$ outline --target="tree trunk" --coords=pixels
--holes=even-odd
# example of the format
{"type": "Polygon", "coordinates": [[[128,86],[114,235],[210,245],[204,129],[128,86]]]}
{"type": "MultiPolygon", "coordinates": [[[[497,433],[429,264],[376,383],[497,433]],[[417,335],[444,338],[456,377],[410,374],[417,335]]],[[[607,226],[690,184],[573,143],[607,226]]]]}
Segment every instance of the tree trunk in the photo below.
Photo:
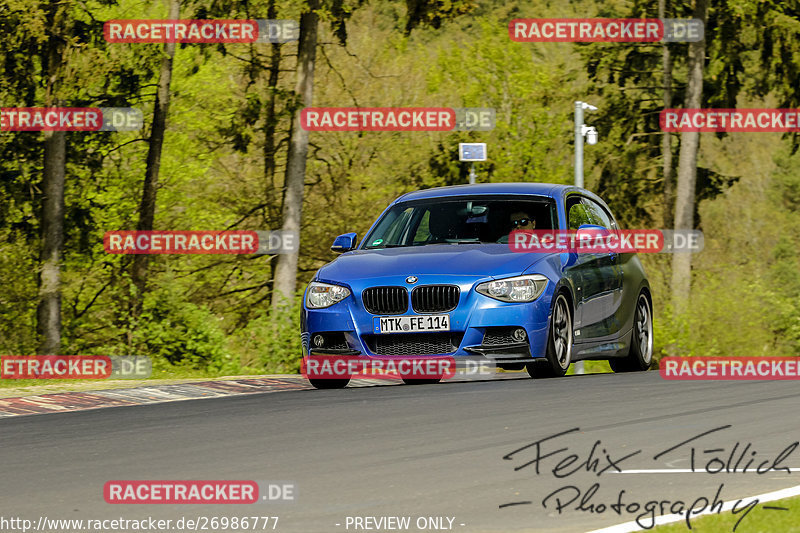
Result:
{"type": "MultiPolygon", "coordinates": [[[[274,194],[275,162],[275,133],[278,121],[276,115],[276,96],[282,56],[280,43],[272,43],[269,70],[269,79],[268,84],[270,95],[267,103],[264,130],[265,139],[264,146],[264,162],[265,182],[267,186],[265,198],[268,204],[274,194]]],[[[277,19],[275,0],[271,0],[267,12],[268,19],[277,19]]]]}
{"type": "MultiPolygon", "coordinates": [[[[678,168],[674,223],[674,229],[694,229],[695,191],[697,168],[697,158],[700,136],[699,132],[682,132],[681,137],[678,168]]],[[[689,300],[691,285],[691,252],[673,253],[672,264],[672,304],[676,315],[682,315],[686,310],[689,300]]],[[[705,54],[705,38],[689,45],[689,76],[684,109],[700,109],[702,102],[703,77],[705,54]]],[[[706,22],[707,14],[707,0],[696,0],[694,17],[706,22]]]]}
{"type": "MultiPolygon", "coordinates": [[[[282,230],[295,232],[299,235],[301,222],[306,163],[308,148],[308,132],[300,126],[300,115],[303,108],[312,106],[313,86],[313,78],[316,54],[318,17],[316,11],[319,7],[319,0],[308,0],[308,10],[300,17],[300,33],[298,46],[297,81],[295,92],[300,96],[300,105],[294,112],[293,125],[289,148],[287,166],[285,174],[285,198],[282,215],[282,230]]],[[[275,272],[273,277],[274,283],[272,310],[276,311],[294,299],[299,251],[279,255],[275,272]]]]}
{"type": "MultiPolygon", "coordinates": [[[[269,77],[268,86],[270,93],[267,103],[264,130],[264,147],[263,154],[264,158],[265,194],[265,202],[268,206],[268,216],[271,225],[273,219],[275,200],[277,196],[275,192],[276,157],[275,148],[275,137],[278,121],[276,114],[276,99],[282,56],[280,43],[272,43],[269,70],[269,77]]],[[[275,0],[270,0],[267,13],[267,19],[277,19],[277,12],[275,0]]],[[[274,282],[274,278],[268,282],[267,305],[271,305],[274,282]]],[[[270,272],[274,273],[277,256],[273,255],[268,258],[270,272]]]]}
{"type": "MultiPolygon", "coordinates": [[[[672,137],[670,132],[663,132],[662,137],[663,177],[663,194],[664,198],[663,227],[667,230],[673,221],[674,184],[673,183],[673,160],[671,146],[671,141],[672,137]]],[[[664,109],[668,109],[672,107],[672,59],[668,43],[664,42],[662,45],[662,64],[663,98],[664,109]]],[[[666,15],[666,0],[659,0],[658,11],[658,17],[663,20],[666,15]]]]}
{"type": "MultiPolygon", "coordinates": [[[[168,113],[173,60],[176,47],[176,43],[165,43],[160,69],[159,80],[153,114],[153,118],[146,162],[146,169],[141,201],[139,209],[139,220],[137,226],[137,231],[149,231],[153,229],[162,150],[166,127],[166,121],[168,113]]],[[[147,275],[149,255],[145,254],[134,255],[131,274],[133,282],[137,289],[137,293],[133,298],[132,309],[135,317],[140,313],[147,284],[147,275]]],[[[169,19],[174,20],[179,19],[180,7],[180,0],[170,0],[169,19]]]]}
{"type": "MultiPolygon", "coordinates": [[[[64,238],[64,221],[65,203],[64,198],[66,155],[66,132],[45,132],[43,161],[41,227],[41,241],[38,303],[37,308],[37,332],[40,336],[39,353],[45,355],[59,355],[61,350],[61,262],[64,238]]],[[[50,31],[47,50],[44,59],[43,72],[46,77],[45,106],[60,106],[62,104],[57,94],[63,59],[65,40],[62,33],[67,31],[67,6],[58,2],[51,2],[47,18],[50,31]]]]}
{"type": "Polygon", "coordinates": [[[66,153],[66,136],[64,131],[47,132],[44,150],[44,163],[42,189],[43,193],[42,218],[42,247],[40,256],[41,266],[39,289],[39,301],[37,311],[37,331],[41,337],[39,353],[45,355],[59,355],[61,348],[61,261],[64,237],[64,196],[66,153]]]}

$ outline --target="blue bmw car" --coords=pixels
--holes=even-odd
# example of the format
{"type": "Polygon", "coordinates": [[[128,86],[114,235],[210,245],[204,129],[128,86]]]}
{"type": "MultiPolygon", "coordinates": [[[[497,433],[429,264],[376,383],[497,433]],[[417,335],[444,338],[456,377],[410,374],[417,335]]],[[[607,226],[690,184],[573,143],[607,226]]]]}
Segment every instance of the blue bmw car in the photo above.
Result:
{"type": "MultiPolygon", "coordinates": [[[[434,188],[405,194],[390,204],[359,243],[355,232],[338,236],[330,249],[342,255],[319,269],[304,293],[301,330],[304,356],[326,355],[381,356],[470,356],[484,358],[505,369],[526,369],[532,378],[564,376],[570,364],[579,360],[608,360],[614,372],[648,370],[653,355],[652,296],[642,264],[635,253],[521,253],[510,250],[508,242],[512,230],[618,229],[610,209],[597,195],[578,187],[537,183],[495,183],[434,188]]],[[[309,379],[316,388],[346,387],[348,379],[309,379]]]]}

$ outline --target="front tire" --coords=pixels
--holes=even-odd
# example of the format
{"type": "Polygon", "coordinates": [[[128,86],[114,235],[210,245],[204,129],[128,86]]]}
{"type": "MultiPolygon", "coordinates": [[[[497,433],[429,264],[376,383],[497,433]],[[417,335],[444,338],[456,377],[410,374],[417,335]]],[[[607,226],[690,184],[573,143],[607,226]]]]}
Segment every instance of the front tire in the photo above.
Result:
{"type": "Polygon", "coordinates": [[[571,359],[573,340],[572,315],[571,308],[564,292],[558,294],[554,305],[546,352],[545,361],[538,361],[526,364],[526,369],[532,378],[542,378],[561,377],[565,375],[572,361],[571,359]]]}
{"type": "Polygon", "coordinates": [[[344,379],[314,379],[308,378],[309,383],[316,389],[340,389],[345,388],[349,384],[350,378],[344,379]]]}
{"type": "Polygon", "coordinates": [[[440,383],[441,378],[418,379],[414,378],[402,378],[403,382],[408,385],[414,385],[435,384],[440,383]]]}
{"type": "Polygon", "coordinates": [[[614,358],[609,360],[610,368],[617,373],[623,372],[644,371],[648,370],[652,361],[653,341],[652,307],[646,294],[643,290],[638,296],[634,317],[629,354],[623,358],[614,358]]]}

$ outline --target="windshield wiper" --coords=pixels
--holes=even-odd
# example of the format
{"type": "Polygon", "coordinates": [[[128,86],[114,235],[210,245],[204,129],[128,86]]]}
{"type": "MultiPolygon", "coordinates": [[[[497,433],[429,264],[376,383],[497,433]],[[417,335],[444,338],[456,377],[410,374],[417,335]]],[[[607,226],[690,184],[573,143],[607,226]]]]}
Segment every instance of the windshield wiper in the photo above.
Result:
{"type": "Polygon", "coordinates": [[[373,247],[369,247],[366,249],[383,249],[403,247],[411,247],[435,245],[443,245],[466,244],[475,244],[488,243],[491,241],[482,241],[478,239],[470,239],[466,240],[456,240],[440,242],[425,242],[410,244],[385,244],[373,247]]]}
{"type": "Polygon", "coordinates": [[[441,242],[426,243],[426,245],[446,245],[469,244],[480,244],[484,242],[477,239],[472,239],[468,240],[449,240],[441,242]]]}
{"type": "Polygon", "coordinates": [[[372,246],[368,246],[364,249],[371,250],[377,250],[389,248],[406,247],[410,245],[398,244],[381,244],[383,245],[372,246]]]}

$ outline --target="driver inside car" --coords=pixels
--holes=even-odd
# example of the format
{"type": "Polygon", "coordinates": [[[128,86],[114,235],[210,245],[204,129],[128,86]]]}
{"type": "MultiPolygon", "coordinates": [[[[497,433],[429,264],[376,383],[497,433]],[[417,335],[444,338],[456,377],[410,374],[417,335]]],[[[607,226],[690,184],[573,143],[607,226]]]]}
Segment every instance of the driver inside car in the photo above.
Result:
{"type": "Polygon", "coordinates": [[[499,243],[508,243],[512,232],[516,230],[534,230],[536,227],[536,220],[526,211],[519,210],[510,213],[506,232],[496,241],[499,243]]]}
{"type": "Polygon", "coordinates": [[[532,230],[536,228],[536,221],[527,213],[523,211],[515,211],[510,216],[510,225],[511,227],[509,231],[520,230],[532,230]]]}

